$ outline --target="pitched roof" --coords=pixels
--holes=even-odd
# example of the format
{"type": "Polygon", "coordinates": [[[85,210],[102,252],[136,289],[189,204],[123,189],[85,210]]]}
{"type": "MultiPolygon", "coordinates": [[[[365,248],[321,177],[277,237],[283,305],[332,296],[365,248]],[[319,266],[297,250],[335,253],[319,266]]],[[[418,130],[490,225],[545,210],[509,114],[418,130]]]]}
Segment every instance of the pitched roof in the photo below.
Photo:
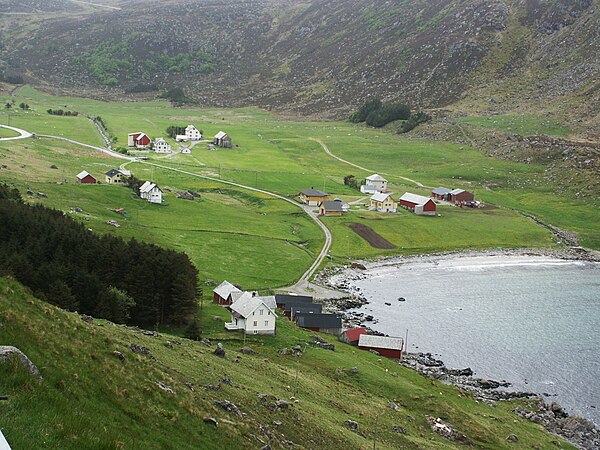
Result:
{"type": "Polygon", "coordinates": [[[152,191],[154,188],[160,189],[156,184],[150,181],[145,181],[139,189],[140,193],[146,193],[152,191]]]}
{"type": "Polygon", "coordinates": [[[288,303],[285,308],[295,315],[301,313],[322,313],[322,304],[314,303],[304,303],[292,304],[288,303]]]}
{"type": "Polygon", "coordinates": [[[193,130],[197,130],[195,126],[191,124],[189,125],[185,128],[186,131],[191,130],[189,131],[193,130]]]}
{"type": "Polygon", "coordinates": [[[164,138],[160,137],[156,139],[155,139],[154,143],[156,144],[154,145],[159,144],[167,144],[167,143],[164,138]]]}
{"type": "Polygon", "coordinates": [[[450,192],[451,195],[455,195],[465,192],[465,190],[461,189],[455,189],[451,191],[450,192]]]}
{"type": "Polygon", "coordinates": [[[237,301],[233,303],[230,307],[232,311],[238,313],[242,317],[247,318],[257,309],[262,305],[263,305],[269,310],[276,316],[275,311],[268,306],[263,297],[254,296],[249,292],[245,292],[237,301]]]}
{"type": "Polygon", "coordinates": [[[295,319],[297,324],[301,327],[320,328],[342,328],[342,322],[340,317],[334,314],[301,313],[295,315],[295,319]]]}
{"type": "Polygon", "coordinates": [[[450,189],[443,187],[440,187],[432,189],[432,193],[438,195],[444,195],[450,193],[451,191],[450,189]]]}
{"type": "Polygon", "coordinates": [[[377,193],[373,195],[372,194],[371,200],[379,202],[383,202],[388,199],[387,198],[391,196],[391,193],[377,193]]]}
{"type": "Polygon", "coordinates": [[[360,328],[356,328],[345,330],[344,333],[349,341],[355,341],[359,340],[360,335],[365,334],[367,334],[367,330],[363,327],[358,327],[360,328]]]}
{"type": "Polygon", "coordinates": [[[296,295],[288,294],[276,294],[275,299],[277,304],[284,304],[284,308],[287,303],[293,304],[292,303],[313,303],[313,297],[309,296],[296,295]]]}
{"type": "Polygon", "coordinates": [[[129,133],[128,136],[134,136],[143,134],[143,132],[132,132],[134,133],[129,133]]]}
{"type": "Polygon", "coordinates": [[[359,338],[358,347],[368,347],[386,349],[398,350],[402,350],[403,346],[403,339],[399,338],[361,334],[359,338]]]}
{"type": "Polygon", "coordinates": [[[273,311],[275,311],[276,307],[277,307],[276,304],[275,296],[261,296],[260,298],[262,299],[267,307],[273,311]]]}
{"type": "Polygon", "coordinates": [[[370,181],[374,181],[387,182],[387,180],[379,175],[380,174],[374,174],[366,178],[366,180],[370,181]]]}
{"type": "Polygon", "coordinates": [[[83,171],[81,172],[75,176],[79,179],[81,179],[85,178],[85,177],[90,175],[87,171],[83,171]]]}
{"type": "Polygon", "coordinates": [[[225,280],[218,286],[212,291],[222,298],[226,299],[228,298],[230,294],[239,293],[241,296],[242,292],[242,291],[235,286],[229,282],[225,280]]]}
{"type": "Polygon", "coordinates": [[[343,211],[342,206],[342,202],[340,201],[323,201],[322,206],[325,210],[330,211],[337,211],[341,212],[343,211]]]}
{"type": "Polygon", "coordinates": [[[224,131],[219,131],[215,136],[216,139],[221,139],[227,136],[227,133],[223,132],[224,131]]]}
{"type": "Polygon", "coordinates": [[[417,205],[423,205],[432,200],[431,198],[415,194],[410,193],[406,192],[408,193],[403,194],[400,200],[403,200],[411,203],[415,203],[417,205]]]}
{"type": "Polygon", "coordinates": [[[105,173],[107,176],[112,177],[118,174],[122,174],[122,172],[118,171],[120,170],[112,169],[105,173]]]}
{"type": "Polygon", "coordinates": [[[313,197],[325,197],[329,195],[325,192],[311,188],[312,189],[305,189],[299,192],[302,194],[313,197]]]}

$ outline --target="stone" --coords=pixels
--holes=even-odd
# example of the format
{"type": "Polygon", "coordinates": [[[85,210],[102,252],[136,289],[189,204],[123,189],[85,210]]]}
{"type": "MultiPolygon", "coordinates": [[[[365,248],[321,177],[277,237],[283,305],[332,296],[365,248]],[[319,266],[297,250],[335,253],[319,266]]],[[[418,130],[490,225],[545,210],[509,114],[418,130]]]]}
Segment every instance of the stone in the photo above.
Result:
{"type": "Polygon", "coordinates": [[[312,335],[311,338],[315,341],[320,343],[323,344],[327,343],[327,341],[325,339],[320,336],[316,335],[312,335]]]}
{"type": "Polygon", "coordinates": [[[168,393],[173,394],[174,394],[174,390],[169,386],[161,382],[158,382],[156,383],[159,388],[160,389],[168,393]]]}
{"type": "Polygon", "coordinates": [[[218,343],[216,348],[213,353],[217,356],[220,357],[224,358],[226,355],[225,351],[223,347],[222,343],[218,343]]]}
{"type": "Polygon", "coordinates": [[[402,434],[406,434],[407,433],[407,429],[403,427],[399,426],[392,426],[392,431],[398,433],[402,434]]]}
{"type": "Polygon", "coordinates": [[[279,427],[277,426],[281,426],[282,424],[282,422],[280,421],[273,421],[273,425],[279,427]]]}
{"type": "Polygon", "coordinates": [[[122,353],[118,351],[114,351],[113,354],[115,356],[122,362],[126,361],[125,360],[125,356],[122,353]]]}
{"type": "Polygon", "coordinates": [[[392,410],[397,411],[399,408],[397,404],[393,402],[391,402],[390,401],[389,406],[392,410]]]}
{"type": "Polygon", "coordinates": [[[259,449],[261,450],[270,450],[273,448],[269,445],[264,445],[264,446],[259,449]]]}
{"type": "Polygon", "coordinates": [[[284,400],[279,400],[275,402],[275,405],[280,409],[288,409],[289,407],[289,403],[284,400]]]}
{"type": "Polygon", "coordinates": [[[203,423],[204,422],[211,425],[216,426],[214,427],[218,426],[218,422],[214,417],[211,417],[203,419],[203,423]]]}
{"type": "Polygon", "coordinates": [[[216,400],[215,399],[214,404],[229,412],[233,413],[241,417],[242,417],[242,413],[241,412],[237,406],[231,402],[227,400],[216,400]]]}
{"type": "Polygon", "coordinates": [[[290,349],[296,352],[302,352],[302,347],[299,345],[295,345],[290,349]]]}
{"type": "Polygon", "coordinates": [[[356,367],[352,367],[349,371],[350,374],[354,375],[358,373],[358,368],[356,367]]]}
{"type": "Polygon", "coordinates": [[[347,428],[353,431],[357,431],[359,426],[357,422],[349,419],[345,421],[344,421],[343,425],[347,428]]]}
{"type": "Polygon", "coordinates": [[[519,440],[519,439],[515,434],[511,434],[507,436],[506,440],[512,442],[518,442],[519,440]]]}
{"type": "Polygon", "coordinates": [[[0,346],[0,363],[8,360],[14,358],[33,376],[38,379],[39,383],[43,383],[43,378],[39,370],[35,364],[21,351],[17,348],[13,346],[0,346]]]}
{"type": "Polygon", "coordinates": [[[88,315],[82,315],[80,319],[87,323],[92,323],[93,321],[93,317],[88,315]]]}
{"type": "Polygon", "coordinates": [[[132,352],[136,353],[145,354],[149,354],[150,352],[150,350],[149,349],[138,344],[134,344],[131,344],[130,348],[132,352]]]}
{"type": "Polygon", "coordinates": [[[355,262],[351,264],[351,268],[354,269],[363,270],[367,270],[366,266],[365,265],[360,263],[355,262]]]}
{"type": "Polygon", "coordinates": [[[248,347],[245,347],[240,349],[240,352],[244,354],[250,354],[254,355],[259,353],[253,349],[248,347]]]}

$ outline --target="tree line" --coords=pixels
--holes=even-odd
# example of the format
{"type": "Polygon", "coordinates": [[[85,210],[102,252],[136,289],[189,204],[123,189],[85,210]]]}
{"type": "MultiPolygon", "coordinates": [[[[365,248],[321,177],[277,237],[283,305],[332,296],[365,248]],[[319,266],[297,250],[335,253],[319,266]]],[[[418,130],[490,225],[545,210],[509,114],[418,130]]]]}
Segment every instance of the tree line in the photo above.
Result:
{"type": "Polygon", "coordinates": [[[198,283],[198,272],[186,254],[152,245],[109,235],[100,236],[93,233],[61,212],[39,205],[28,205],[23,202],[19,191],[0,184],[0,275],[10,275],[32,290],[37,297],[63,308],[118,322],[146,326],[169,324],[181,325],[194,322],[197,309],[198,283]]]}
{"type": "Polygon", "coordinates": [[[48,108],[47,113],[51,115],[66,116],[78,116],[79,113],[76,111],[67,111],[60,109],[52,110],[54,109],[49,109],[48,108]]]}
{"type": "Polygon", "coordinates": [[[401,133],[407,132],[411,130],[421,123],[428,121],[432,118],[423,112],[412,113],[410,107],[403,103],[384,103],[379,99],[375,98],[368,100],[356,111],[350,116],[349,120],[354,123],[360,123],[365,122],[367,125],[375,127],[382,127],[391,122],[397,120],[402,120],[404,121],[400,129],[401,133]]]}

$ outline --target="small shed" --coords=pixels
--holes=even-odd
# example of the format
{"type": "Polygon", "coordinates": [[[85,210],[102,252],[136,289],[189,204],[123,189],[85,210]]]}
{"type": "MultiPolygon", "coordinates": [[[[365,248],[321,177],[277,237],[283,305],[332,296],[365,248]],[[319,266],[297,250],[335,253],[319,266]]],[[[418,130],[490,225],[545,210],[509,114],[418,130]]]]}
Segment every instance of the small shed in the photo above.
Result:
{"type": "Polygon", "coordinates": [[[219,131],[215,136],[213,140],[213,144],[217,145],[224,148],[230,148],[232,147],[232,143],[231,139],[228,134],[222,131],[219,131]]]}
{"type": "Polygon", "coordinates": [[[343,203],[340,201],[323,201],[320,206],[320,215],[325,216],[341,216],[343,212],[343,203]]]}
{"type": "Polygon", "coordinates": [[[450,189],[443,187],[440,187],[432,189],[431,197],[440,200],[448,200],[448,197],[451,191],[450,189]]]}
{"type": "Polygon", "coordinates": [[[358,347],[365,350],[372,350],[377,351],[380,355],[391,358],[400,359],[402,358],[403,347],[404,343],[402,338],[379,336],[365,334],[361,334],[359,338],[358,347]]]}
{"type": "Polygon", "coordinates": [[[223,305],[229,305],[233,303],[233,298],[232,294],[237,293],[241,295],[242,291],[238,288],[226,280],[218,286],[213,290],[213,298],[214,302],[223,305]]]}
{"type": "Polygon", "coordinates": [[[326,192],[311,188],[312,189],[307,189],[300,191],[299,196],[301,202],[310,206],[319,206],[323,202],[329,200],[329,196],[326,192]]]}
{"type": "Polygon", "coordinates": [[[299,313],[295,315],[294,319],[297,325],[303,328],[318,332],[322,332],[334,335],[339,336],[342,330],[342,319],[338,316],[334,314],[320,313],[322,314],[314,313],[299,313]]]}
{"type": "Polygon", "coordinates": [[[76,179],[78,183],[85,184],[96,184],[97,182],[96,178],[94,177],[86,171],[83,171],[76,175],[76,179]]]}
{"type": "Polygon", "coordinates": [[[358,345],[359,339],[362,334],[367,334],[367,330],[363,327],[358,327],[360,328],[356,328],[345,330],[339,337],[340,341],[356,346],[358,345]]]}
{"type": "Polygon", "coordinates": [[[465,202],[475,201],[474,200],[474,194],[468,191],[461,189],[454,189],[449,193],[450,197],[450,200],[455,204],[461,204],[465,202]]]}
{"type": "Polygon", "coordinates": [[[436,204],[431,198],[406,192],[400,199],[400,205],[406,209],[413,212],[418,215],[436,215],[436,204]]]}

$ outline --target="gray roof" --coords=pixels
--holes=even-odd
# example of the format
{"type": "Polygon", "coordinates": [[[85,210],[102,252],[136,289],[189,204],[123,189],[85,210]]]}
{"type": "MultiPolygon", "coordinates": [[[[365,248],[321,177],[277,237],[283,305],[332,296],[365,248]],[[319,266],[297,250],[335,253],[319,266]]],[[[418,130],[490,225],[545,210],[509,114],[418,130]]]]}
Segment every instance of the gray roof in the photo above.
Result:
{"type": "Polygon", "coordinates": [[[292,315],[296,316],[297,314],[308,313],[316,313],[320,314],[322,311],[322,304],[299,304],[297,305],[289,305],[289,309],[292,315]]]}
{"type": "Polygon", "coordinates": [[[340,317],[334,314],[301,313],[295,314],[295,319],[298,326],[302,327],[321,328],[342,328],[342,321],[340,317]]]}
{"type": "Polygon", "coordinates": [[[112,169],[107,172],[106,173],[107,176],[112,177],[118,174],[123,174],[120,171],[115,169],[112,169]]]}
{"type": "Polygon", "coordinates": [[[358,347],[371,347],[376,348],[398,350],[402,350],[403,346],[403,339],[399,338],[362,334],[359,338],[358,347]]]}
{"type": "Polygon", "coordinates": [[[455,189],[451,191],[450,194],[455,195],[465,192],[465,190],[461,189],[455,189]]]}
{"type": "Polygon", "coordinates": [[[325,197],[329,195],[325,192],[310,188],[312,189],[306,189],[299,192],[307,196],[320,197],[325,197]]]}
{"type": "Polygon", "coordinates": [[[286,294],[276,294],[275,299],[277,304],[283,304],[284,306],[288,303],[304,303],[304,304],[313,302],[313,297],[309,296],[296,295],[286,294]]]}
{"type": "Polygon", "coordinates": [[[444,195],[450,193],[451,191],[450,189],[443,187],[437,187],[439,188],[434,188],[432,191],[433,194],[440,195],[444,195]]]}
{"type": "Polygon", "coordinates": [[[242,291],[235,286],[229,282],[225,280],[218,286],[212,291],[224,299],[228,298],[230,294],[237,293],[242,293],[242,291]]]}
{"type": "Polygon", "coordinates": [[[429,201],[431,200],[431,198],[415,194],[410,193],[406,192],[408,193],[403,194],[400,200],[408,201],[409,202],[414,203],[417,205],[423,205],[429,201]]]}
{"type": "Polygon", "coordinates": [[[366,180],[373,181],[377,181],[386,182],[387,180],[379,175],[380,174],[374,174],[366,178],[366,180]]]}
{"type": "Polygon", "coordinates": [[[254,296],[249,292],[245,292],[238,300],[231,305],[232,312],[238,313],[242,317],[247,318],[256,310],[262,305],[263,305],[269,310],[276,316],[276,314],[274,310],[270,308],[262,297],[254,296]]]}
{"type": "Polygon", "coordinates": [[[343,211],[342,206],[342,202],[340,201],[325,201],[322,203],[322,207],[327,211],[337,211],[341,212],[343,211]]]}
{"type": "Polygon", "coordinates": [[[370,199],[377,202],[385,202],[387,199],[389,197],[393,194],[389,193],[375,193],[370,199]]]}
{"type": "Polygon", "coordinates": [[[81,172],[75,176],[79,179],[82,179],[89,175],[90,175],[87,171],[83,171],[81,172]]]}

